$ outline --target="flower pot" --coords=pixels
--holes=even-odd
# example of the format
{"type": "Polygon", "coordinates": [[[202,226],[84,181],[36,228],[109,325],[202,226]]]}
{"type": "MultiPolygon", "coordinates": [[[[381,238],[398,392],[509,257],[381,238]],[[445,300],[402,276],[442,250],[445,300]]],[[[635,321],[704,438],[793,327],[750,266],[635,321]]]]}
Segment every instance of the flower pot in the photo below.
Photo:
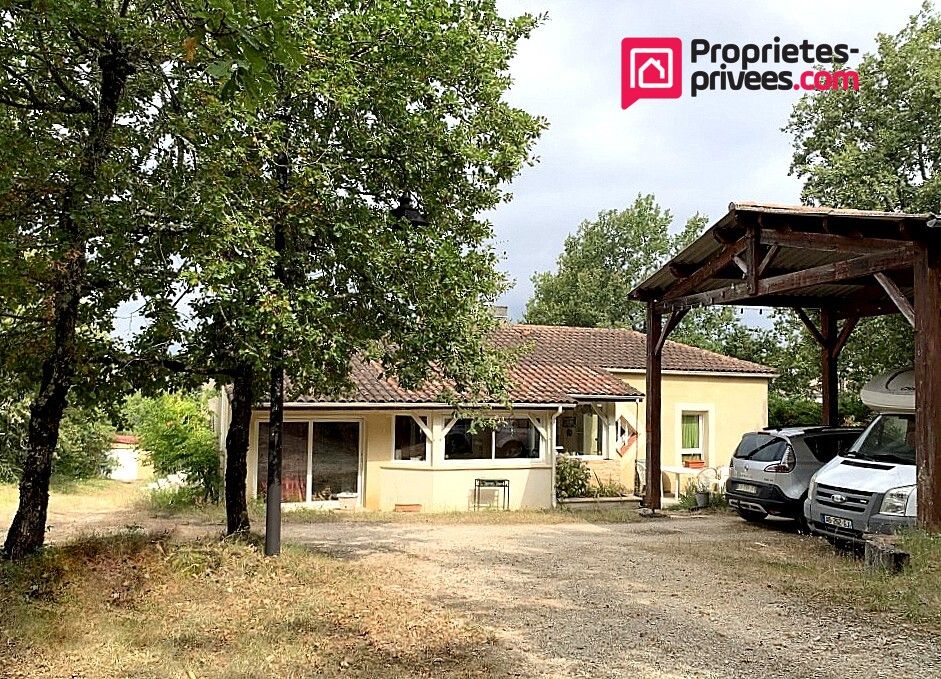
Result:
{"type": "Polygon", "coordinates": [[[693,468],[697,469],[701,468],[705,468],[705,461],[703,460],[689,459],[691,460],[683,460],[683,466],[687,468],[693,468]]]}
{"type": "Polygon", "coordinates": [[[705,508],[709,506],[710,498],[710,492],[696,492],[695,494],[696,508],[705,508]]]}

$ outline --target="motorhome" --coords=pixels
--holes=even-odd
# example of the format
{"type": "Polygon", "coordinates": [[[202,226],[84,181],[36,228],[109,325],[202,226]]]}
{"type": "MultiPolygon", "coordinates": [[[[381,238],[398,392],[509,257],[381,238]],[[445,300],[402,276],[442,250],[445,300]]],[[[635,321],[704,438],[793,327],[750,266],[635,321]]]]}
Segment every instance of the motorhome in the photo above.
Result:
{"type": "Polygon", "coordinates": [[[804,506],[804,513],[810,530],[835,541],[861,542],[865,533],[890,533],[915,524],[917,500],[916,490],[915,407],[914,370],[903,368],[876,377],[863,388],[861,395],[862,402],[878,414],[847,452],[832,459],[813,476],[804,506]]]}

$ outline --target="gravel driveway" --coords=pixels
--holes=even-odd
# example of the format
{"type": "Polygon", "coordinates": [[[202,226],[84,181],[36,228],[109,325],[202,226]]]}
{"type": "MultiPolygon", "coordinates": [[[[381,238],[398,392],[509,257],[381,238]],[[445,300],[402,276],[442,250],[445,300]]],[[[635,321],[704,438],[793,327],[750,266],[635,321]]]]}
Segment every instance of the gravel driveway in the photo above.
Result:
{"type": "Polygon", "coordinates": [[[941,647],[937,639],[881,629],[854,613],[781,596],[762,582],[747,582],[733,572],[715,574],[715,567],[695,561],[696,541],[741,539],[744,532],[761,541],[795,540],[795,535],[753,528],[731,517],[699,517],[609,525],[577,524],[545,525],[442,525],[345,523],[285,526],[285,539],[352,560],[399,570],[410,575],[391,585],[404,588],[411,595],[441,604],[476,622],[495,628],[508,676],[535,677],[857,677],[927,677],[941,674],[941,647]]]}

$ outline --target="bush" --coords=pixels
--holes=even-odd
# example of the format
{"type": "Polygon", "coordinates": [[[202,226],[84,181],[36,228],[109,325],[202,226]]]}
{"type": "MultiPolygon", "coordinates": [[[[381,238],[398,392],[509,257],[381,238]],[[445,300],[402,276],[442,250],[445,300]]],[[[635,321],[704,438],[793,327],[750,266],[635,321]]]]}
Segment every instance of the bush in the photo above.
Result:
{"type": "Polygon", "coordinates": [[[129,399],[126,407],[128,419],[134,432],[140,437],[140,445],[158,475],[182,474],[190,485],[200,489],[204,501],[218,501],[220,480],[220,459],[207,405],[207,396],[203,394],[181,393],[165,393],[155,398],[145,398],[137,394],[129,399]]]}
{"type": "Polygon", "coordinates": [[[587,497],[589,492],[590,480],[591,473],[586,463],[576,457],[559,455],[556,462],[556,499],[564,499],[582,497],[587,497]]]}
{"type": "MultiPolygon", "coordinates": [[[[102,412],[96,409],[84,408],[67,408],[60,426],[58,443],[53,458],[53,475],[61,479],[75,480],[106,476],[114,466],[110,453],[114,430],[102,412]]],[[[27,434],[29,419],[29,398],[9,398],[0,403],[0,481],[13,483],[19,480],[27,446],[27,434]]]]}
{"type": "MultiPolygon", "coordinates": [[[[822,404],[810,399],[783,396],[778,394],[770,394],[769,399],[769,426],[774,427],[801,426],[817,424],[822,421],[822,404]]],[[[865,424],[872,418],[872,413],[861,401],[858,396],[847,394],[840,397],[839,406],[840,419],[842,424],[851,425],[865,424]]]]}

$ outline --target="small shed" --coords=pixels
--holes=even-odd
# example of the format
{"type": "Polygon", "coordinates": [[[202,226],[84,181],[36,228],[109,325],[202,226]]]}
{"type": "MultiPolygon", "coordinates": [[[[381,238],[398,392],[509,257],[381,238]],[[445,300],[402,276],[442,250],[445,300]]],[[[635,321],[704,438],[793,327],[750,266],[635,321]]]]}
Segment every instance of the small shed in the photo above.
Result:
{"type": "Polygon", "coordinates": [[[931,214],[914,214],[744,202],[730,204],[728,213],[640,285],[630,295],[647,304],[647,505],[658,509],[660,501],[661,391],[662,355],[665,340],[690,309],[718,304],[793,308],[820,346],[824,424],[837,423],[837,363],[841,351],[861,317],[901,313],[915,329],[916,409],[919,523],[933,529],[941,529],[941,381],[931,368],[941,364],[941,221],[931,214]]]}

